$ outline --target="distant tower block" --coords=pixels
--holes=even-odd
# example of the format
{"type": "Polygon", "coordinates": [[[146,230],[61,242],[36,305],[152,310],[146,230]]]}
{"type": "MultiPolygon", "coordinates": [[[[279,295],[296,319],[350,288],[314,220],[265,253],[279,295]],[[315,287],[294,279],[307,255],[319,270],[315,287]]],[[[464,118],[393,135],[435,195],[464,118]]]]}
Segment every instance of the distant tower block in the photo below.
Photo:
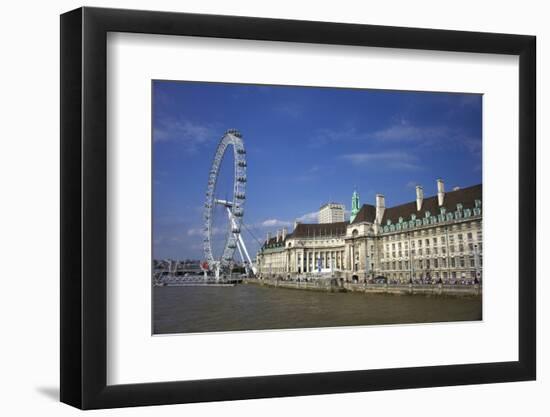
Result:
{"type": "Polygon", "coordinates": [[[327,203],[320,207],[318,215],[318,223],[323,224],[329,223],[344,222],[344,217],[345,207],[343,204],[335,203],[327,203]]]}
{"type": "Polygon", "coordinates": [[[352,205],[350,219],[350,224],[354,220],[360,209],[360,202],[359,195],[355,189],[352,196],[352,205]]]}

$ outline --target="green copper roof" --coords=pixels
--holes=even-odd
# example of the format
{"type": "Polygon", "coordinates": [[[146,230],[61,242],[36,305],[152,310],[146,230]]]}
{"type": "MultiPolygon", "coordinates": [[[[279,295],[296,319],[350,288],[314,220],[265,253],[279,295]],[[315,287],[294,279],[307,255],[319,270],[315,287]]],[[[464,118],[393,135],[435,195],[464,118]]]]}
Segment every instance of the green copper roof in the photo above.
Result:
{"type": "Polygon", "coordinates": [[[360,202],[359,195],[355,189],[352,196],[351,214],[350,217],[350,224],[354,220],[360,209],[360,202]]]}

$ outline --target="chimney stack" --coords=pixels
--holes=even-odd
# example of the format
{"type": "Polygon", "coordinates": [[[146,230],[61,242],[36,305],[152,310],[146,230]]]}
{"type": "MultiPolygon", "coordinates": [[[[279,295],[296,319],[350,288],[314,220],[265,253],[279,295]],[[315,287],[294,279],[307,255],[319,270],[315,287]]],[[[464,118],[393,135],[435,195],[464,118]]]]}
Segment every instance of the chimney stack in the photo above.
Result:
{"type": "Polygon", "coordinates": [[[271,239],[271,232],[267,232],[267,237],[266,241],[268,244],[271,239]]]}
{"type": "Polygon", "coordinates": [[[443,180],[439,179],[437,181],[437,186],[438,204],[439,206],[443,206],[444,202],[445,191],[444,190],[444,184],[443,180]]]}
{"type": "Polygon", "coordinates": [[[423,199],[423,187],[419,185],[417,185],[416,188],[416,199],[417,211],[420,211],[422,207],[423,199]]]}
{"type": "Polygon", "coordinates": [[[296,230],[298,226],[300,223],[298,220],[295,220],[294,223],[294,229],[292,230],[296,230]]]}
{"type": "Polygon", "coordinates": [[[284,241],[286,238],[287,233],[287,229],[286,227],[282,229],[282,240],[284,241]]]}
{"type": "Polygon", "coordinates": [[[276,235],[276,241],[279,242],[280,240],[281,235],[280,230],[277,230],[276,235]]]}
{"type": "Polygon", "coordinates": [[[380,194],[376,194],[376,217],[375,221],[377,224],[381,224],[384,215],[385,207],[385,199],[384,195],[380,194]]]}

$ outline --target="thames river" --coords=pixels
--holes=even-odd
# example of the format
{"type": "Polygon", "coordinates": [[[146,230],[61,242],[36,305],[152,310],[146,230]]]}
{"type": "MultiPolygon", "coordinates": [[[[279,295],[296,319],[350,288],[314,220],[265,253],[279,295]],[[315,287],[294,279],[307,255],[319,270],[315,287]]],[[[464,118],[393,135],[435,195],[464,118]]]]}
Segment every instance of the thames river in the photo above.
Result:
{"type": "Polygon", "coordinates": [[[397,295],[354,293],[336,293],[268,287],[244,284],[231,287],[204,286],[200,287],[154,287],[153,324],[155,334],[297,328],[328,327],[340,326],[457,321],[482,320],[482,305],[480,296],[457,297],[449,296],[397,295]]]}

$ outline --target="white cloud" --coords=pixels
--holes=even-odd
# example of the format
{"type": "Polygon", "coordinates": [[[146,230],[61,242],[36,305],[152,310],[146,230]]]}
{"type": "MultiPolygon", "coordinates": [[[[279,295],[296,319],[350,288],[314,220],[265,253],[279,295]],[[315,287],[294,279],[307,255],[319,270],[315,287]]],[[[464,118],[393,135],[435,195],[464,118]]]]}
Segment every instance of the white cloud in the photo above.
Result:
{"type": "Polygon", "coordinates": [[[187,229],[187,235],[190,236],[195,236],[202,235],[203,233],[202,229],[197,228],[187,229]]]}
{"type": "Polygon", "coordinates": [[[278,219],[268,219],[260,223],[261,227],[286,227],[291,225],[292,223],[291,222],[278,219]]]}
{"type": "Polygon", "coordinates": [[[318,211],[314,211],[314,212],[307,213],[297,218],[296,220],[303,223],[317,222],[318,220],[318,211]]]}
{"type": "Polygon", "coordinates": [[[194,151],[201,145],[210,143],[216,139],[216,132],[214,128],[210,126],[206,126],[194,123],[188,120],[182,119],[163,119],[158,122],[158,126],[153,130],[153,141],[158,143],[165,142],[178,142],[187,145],[189,151],[194,151]]]}
{"type": "Polygon", "coordinates": [[[321,171],[319,165],[315,165],[306,170],[305,173],[296,177],[296,181],[304,182],[308,182],[316,180],[320,178],[321,171]]]}
{"type": "Polygon", "coordinates": [[[360,131],[354,127],[348,127],[341,129],[319,129],[310,144],[313,146],[322,146],[331,143],[355,141],[362,142],[373,140],[402,142],[400,141],[417,142],[433,141],[444,138],[451,133],[448,128],[439,126],[430,126],[422,127],[410,125],[406,120],[402,119],[397,123],[376,131],[360,131]]]}
{"type": "MultiPolygon", "coordinates": [[[[481,151],[481,139],[466,135],[460,128],[450,128],[446,126],[418,126],[410,124],[406,119],[400,119],[399,121],[382,129],[370,132],[357,130],[355,127],[348,127],[341,129],[320,129],[310,141],[310,147],[319,147],[333,143],[346,142],[350,142],[365,143],[373,141],[382,142],[389,144],[393,143],[399,145],[405,143],[420,146],[425,146],[443,148],[464,148],[474,155],[480,155],[481,151]]],[[[467,97],[466,101],[474,100],[467,97]]]]}
{"type": "Polygon", "coordinates": [[[300,104],[291,102],[286,102],[288,103],[282,103],[276,106],[275,109],[278,112],[291,117],[294,118],[299,118],[303,115],[304,111],[304,108],[300,104]]]}
{"type": "Polygon", "coordinates": [[[399,123],[384,129],[368,134],[369,138],[387,143],[413,143],[420,146],[426,146],[446,149],[461,148],[465,149],[471,154],[477,157],[481,157],[482,145],[481,138],[476,138],[468,135],[459,128],[451,128],[443,126],[416,126],[410,125],[406,120],[401,120],[399,123]]]}
{"type": "Polygon", "coordinates": [[[412,154],[399,151],[395,151],[393,152],[363,153],[355,153],[342,155],[342,158],[358,166],[362,166],[366,165],[377,166],[383,165],[393,169],[401,169],[410,170],[419,169],[418,158],[412,154]]]}
{"type": "MultiPolygon", "coordinates": [[[[294,221],[285,220],[273,218],[269,219],[263,221],[258,224],[258,227],[263,228],[291,227],[294,223],[294,221]]],[[[307,213],[296,218],[296,221],[303,223],[316,223],[318,219],[318,210],[313,212],[307,213]]]]}
{"type": "Polygon", "coordinates": [[[378,131],[374,132],[368,135],[374,139],[385,141],[398,141],[421,142],[431,142],[445,138],[449,136],[450,132],[448,128],[439,126],[434,126],[420,127],[411,125],[404,121],[401,121],[400,123],[378,131]]]}
{"type": "Polygon", "coordinates": [[[355,127],[349,127],[342,129],[329,129],[327,128],[319,129],[315,135],[310,141],[310,147],[320,147],[328,144],[346,141],[354,141],[363,140],[368,138],[368,134],[364,132],[358,132],[355,127]]]}

